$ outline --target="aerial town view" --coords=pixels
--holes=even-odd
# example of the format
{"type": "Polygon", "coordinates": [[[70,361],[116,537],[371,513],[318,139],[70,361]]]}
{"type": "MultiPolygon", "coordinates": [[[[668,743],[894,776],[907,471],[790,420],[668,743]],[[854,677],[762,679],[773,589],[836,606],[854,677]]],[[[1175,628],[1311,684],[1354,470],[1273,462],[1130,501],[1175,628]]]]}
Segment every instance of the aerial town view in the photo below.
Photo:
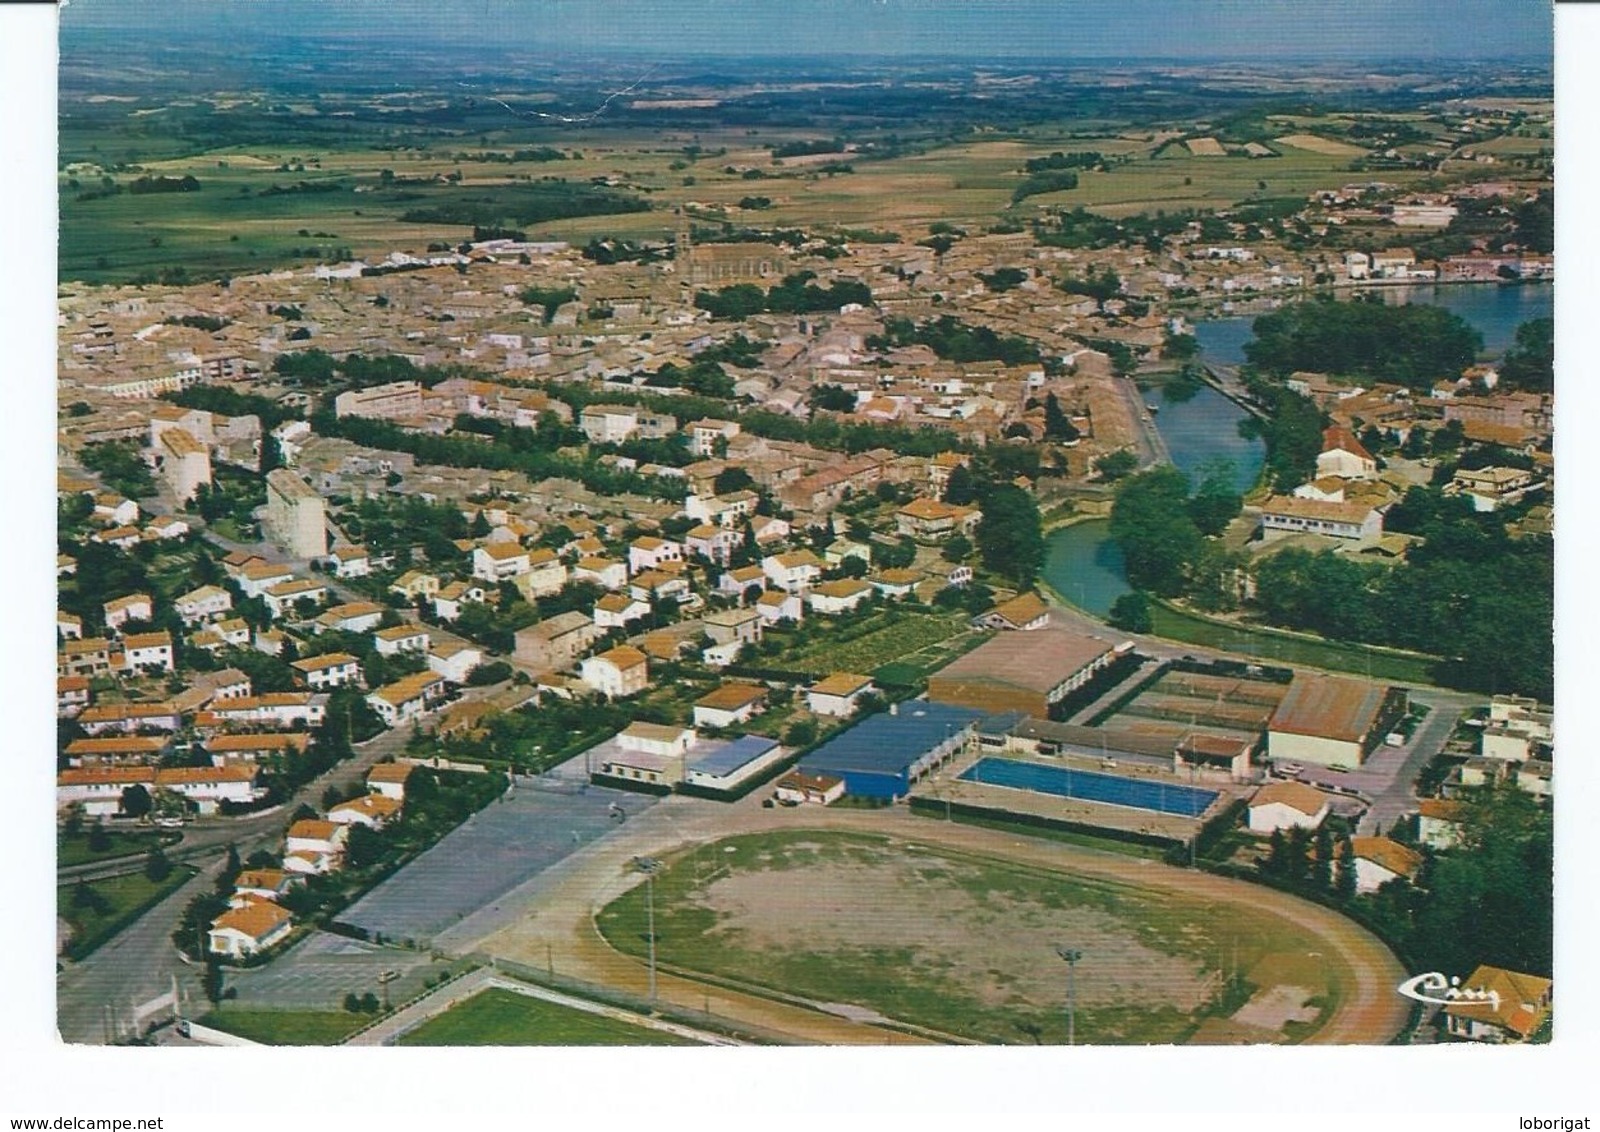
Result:
{"type": "Polygon", "coordinates": [[[173,3],[83,0],[60,13],[56,441],[56,989],[59,1038],[70,1045],[289,1046],[1185,1045],[1549,1043],[1553,1031],[1554,129],[1551,10],[1538,0],[1454,4],[1448,28],[1419,26],[1406,0],[1365,30],[1310,5],[1241,4],[1216,28],[1159,26],[1174,0],[1084,5],[820,2],[735,8],[694,0],[542,5],[491,27],[483,5],[173,3]]]}

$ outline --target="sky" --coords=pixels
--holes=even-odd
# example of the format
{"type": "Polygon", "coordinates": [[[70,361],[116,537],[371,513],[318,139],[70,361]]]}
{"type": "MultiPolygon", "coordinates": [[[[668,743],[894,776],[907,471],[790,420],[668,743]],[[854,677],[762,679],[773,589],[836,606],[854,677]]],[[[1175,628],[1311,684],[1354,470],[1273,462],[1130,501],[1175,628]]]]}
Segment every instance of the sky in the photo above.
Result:
{"type": "Polygon", "coordinates": [[[616,50],[668,54],[756,54],[1096,58],[1331,58],[1348,59],[1530,57],[1549,61],[1553,51],[1553,20],[1549,0],[1063,0],[69,0],[60,17],[63,36],[81,28],[182,27],[187,35],[254,34],[271,29],[303,34],[392,35],[401,27],[421,38],[471,41],[514,48],[543,47],[559,51],[616,50]]]}

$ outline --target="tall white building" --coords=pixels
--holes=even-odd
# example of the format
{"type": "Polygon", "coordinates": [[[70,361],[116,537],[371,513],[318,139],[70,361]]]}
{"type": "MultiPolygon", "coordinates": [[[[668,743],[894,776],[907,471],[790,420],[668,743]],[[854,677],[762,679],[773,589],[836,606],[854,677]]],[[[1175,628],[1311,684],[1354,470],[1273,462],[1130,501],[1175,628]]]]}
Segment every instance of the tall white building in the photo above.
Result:
{"type": "Polygon", "coordinates": [[[263,519],[263,529],[268,538],[284,548],[294,557],[308,559],[324,556],[327,550],[326,524],[323,499],[294,472],[287,469],[275,469],[267,474],[267,501],[263,519]]]}

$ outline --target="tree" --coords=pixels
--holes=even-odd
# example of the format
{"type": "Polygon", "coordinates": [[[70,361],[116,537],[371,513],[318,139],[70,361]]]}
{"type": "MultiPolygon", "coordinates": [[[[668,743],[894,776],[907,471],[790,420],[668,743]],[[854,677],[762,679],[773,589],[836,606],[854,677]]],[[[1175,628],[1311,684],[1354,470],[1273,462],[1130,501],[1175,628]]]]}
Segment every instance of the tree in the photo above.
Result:
{"type": "Polygon", "coordinates": [[[1544,393],[1552,392],[1554,388],[1553,331],[1553,320],[1547,318],[1525,322],[1518,327],[1513,345],[1503,358],[1499,371],[1501,382],[1508,388],[1544,393]]]}
{"type": "Polygon", "coordinates": [[[354,1014],[361,1012],[361,997],[352,991],[347,993],[344,997],[343,1002],[343,1007],[346,1012],[354,1014]]]}
{"type": "Polygon", "coordinates": [[[205,997],[214,1005],[218,1004],[223,1000],[224,974],[219,958],[213,956],[206,956],[203,980],[203,986],[205,997]]]}
{"type": "Polygon", "coordinates": [[[1037,504],[1033,496],[1015,485],[1003,484],[990,490],[983,501],[983,516],[977,527],[976,539],[982,563],[986,569],[1017,584],[1021,588],[1031,587],[1037,578],[1045,559],[1045,543],[1037,504]]]}
{"type": "Polygon", "coordinates": [[[360,822],[351,824],[345,850],[345,859],[348,866],[354,869],[365,868],[381,860],[385,848],[383,836],[360,822]]]}
{"type": "Polygon", "coordinates": [[[977,486],[974,476],[964,463],[952,469],[946,481],[943,501],[954,506],[968,506],[977,499],[977,486]]]}
{"type": "Polygon", "coordinates": [[[1313,884],[1320,891],[1331,891],[1333,887],[1334,846],[1332,832],[1325,821],[1317,830],[1315,840],[1315,848],[1313,866],[1313,884]]]}
{"type": "Polygon", "coordinates": [[[1175,596],[1183,590],[1189,567],[1202,552],[1204,539],[1188,513],[1188,479],[1181,471],[1169,466],[1157,466],[1131,478],[1119,487],[1113,507],[1110,530],[1123,552],[1126,577],[1133,587],[1164,596],[1175,596]]]}
{"type": "Polygon", "coordinates": [[[109,851],[112,845],[111,837],[101,821],[97,820],[90,828],[87,837],[87,847],[91,853],[103,853],[109,851]]]}
{"type": "Polygon", "coordinates": [[[817,733],[817,724],[811,720],[797,720],[789,725],[784,732],[784,744],[792,748],[798,748],[807,746],[816,741],[817,733]]]}
{"type": "Polygon", "coordinates": [[[1338,865],[1334,885],[1335,894],[1341,902],[1347,903],[1355,898],[1357,891],[1357,879],[1352,840],[1346,836],[1340,839],[1338,854],[1338,865]]]}
{"type": "Polygon", "coordinates": [[[1150,633],[1153,628],[1150,600],[1144,592],[1138,590],[1118,596],[1113,603],[1109,612],[1109,623],[1114,627],[1133,633],[1150,633]]]}
{"type": "Polygon", "coordinates": [[[1191,519],[1203,535],[1212,536],[1220,535],[1242,509],[1242,495],[1232,487],[1232,468],[1226,464],[1210,469],[1195,494],[1188,500],[1187,510],[1191,519]]]}
{"type": "Polygon", "coordinates": [[[144,876],[153,883],[159,883],[167,878],[171,874],[173,866],[160,847],[156,846],[151,848],[147,854],[144,866],[144,876]]]}
{"type": "Polygon", "coordinates": [[[1132,473],[1138,466],[1138,456],[1130,450],[1123,449],[1098,457],[1094,464],[1095,469],[1103,480],[1110,482],[1120,479],[1132,473]]]}
{"type": "Polygon", "coordinates": [[[716,495],[721,496],[737,491],[747,489],[753,486],[754,481],[748,472],[744,468],[730,465],[717,474],[713,481],[713,490],[716,495]]]}
{"type": "Polygon", "coordinates": [[[946,562],[958,563],[967,558],[972,552],[972,542],[966,537],[958,533],[947,539],[941,551],[941,556],[946,562]]]}
{"type": "Polygon", "coordinates": [[[1054,392],[1048,394],[1044,402],[1045,418],[1044,435],[1048,438],[1069,442],[1079,439],[1081,434],[1061,408],[1054,392]]]}
{"type": "Polygon", "coordinates": [[[135,819],[143,817],[150,813],[152,806],[151,796],[147,788],[137,783],[122,790],[120,805],[121,812],[127,816],[135,819]]]}
{"type": "Polygon", "coordinates": [[[380,1010],[380,1004],[376,995],[373,992],[369,991],[361,996],[360,1005],[362,1013],[375,1014],[380,1010]]]}

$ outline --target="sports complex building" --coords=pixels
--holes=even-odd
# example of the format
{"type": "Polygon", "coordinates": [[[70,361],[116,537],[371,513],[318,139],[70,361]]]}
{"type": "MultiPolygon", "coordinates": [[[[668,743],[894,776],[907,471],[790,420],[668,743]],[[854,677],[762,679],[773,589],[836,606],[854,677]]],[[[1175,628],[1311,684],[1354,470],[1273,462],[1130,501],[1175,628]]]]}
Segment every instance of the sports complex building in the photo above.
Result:
{"type": "Polygon", "coordinates": [[[838,734],[800,760],[798,769],[805,774],[831,776],[844,780],[847,795],[890,800],[906,795],[913,783],[972,743],[982,712],[954,705],[914,700],[900,703],[838,734]]]}
{"type": "Polygon", "coordinates": [[[1298,672],[1271,717],[1268,730],[1268,758],[1330,766],[1358,767],[1408,711],[1408,696],[1403,689],[1374,684],[1357,678],[1298,672]]]}
{"type": "Polygon", "coordinates": [[[1102,640],[1059,629],[1040,629],[1032,631],[1002,633],[928,677],[929,700],[972,708],[986,714],[1017,711],[1042,719],[1049,718],[1051,707],[1088,682],[1117,657],[1114,647],[1102,640]]]}

